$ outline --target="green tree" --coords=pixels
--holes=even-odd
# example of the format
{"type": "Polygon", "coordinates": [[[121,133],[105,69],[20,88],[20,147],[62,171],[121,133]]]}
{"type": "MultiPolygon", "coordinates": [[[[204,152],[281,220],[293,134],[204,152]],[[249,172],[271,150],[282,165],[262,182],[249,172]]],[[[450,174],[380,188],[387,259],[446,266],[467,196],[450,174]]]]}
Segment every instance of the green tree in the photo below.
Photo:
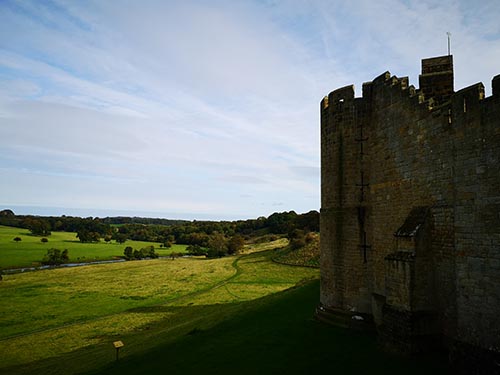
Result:
{"type": "Polygon", "coordinates": [[[153,259],[158,258],[158,254],[155,251],[154,246],[151,245],[141,249],[140,252],[140,258],[151,258],[153,259]]]}
{"type": "Polygon", "coordinates": [[[61,220],[57,220],[54,224],[53,226],[53,230],[58,231],[58,230],[62,230],[63,226],[63,222],[61,220]]]}
{"type": "Polygon", "coordinates": [[[48,241],[48,239],[44,237],[45,238],[41,238],[41,242],[43,243],[47,243],[48,241]]]}
{"type": "Polygon", "coordinates": [[[227,246],[227,250],[228,254],[236,254],[244,248],[245,242],[244,238],[240,235],[235,235],[228,241],[227,246]]]}
{"type": "Polygon", "coordinates": [[[305,237],[305,232],[302,230],[298,229],[294,229],[288,234],[288,238],[290,242],[290,247],[295,250],[305,246],[306,242],[305,237]]]}
{"type": "Polygon", "coordinates": [[[124,255],[126,260],[131,260],[133,257],[133,253],[134,251],[132,247],[128,246],[127,246],[124,251],[124,255]]]}
{"type": "Polygon", "coordinates": [[[125,243],[127,239],[127,235],[126,234],[117,232],[113,236],[116,242],[120,244],[121,244],[125,243]]]}
{"type": "Polygon", "coordinates": [[[149,257],[153,259],[155,259],[159,257],[159,256],[155,251],[154,246],[150,246],[149,253],[149,257]]]}
{"type": "Polygon", "coordinates": [[[295,227],[303,230],[307,232],[319,232],[319,212],[313,210],[306,213],[299,215],[295,218],[295,227]]]}
{"type": "Polygon", "coordinates": [[[15,216],[14,212],[12,210],[8,209],[3,209],[5,210],[0,211],[0,217],[11,217],[15,216]]]}
{"type": "Polygon", "coordinates": [[[32,217],[29,217],[24,220],[23,225],[24,226],[30,230],[33,235],[40,236],[48,236],[51,234],[50,229],[50,225],[47,221],[40,219],[36,219],[32,217]]]}
{"type": "Polygon", "coordinates": [[[18,242],[22,240],[20,237],[15,237],[13,240],[16,242],[18,242]]]}
{"type": "Polygon", "coordinates": [[[227,240],[223,233],[218,232],[214,232],[210,237],[208,243],[208,251],[207,256],[211,258],[217,257],[221,257],[227,254],[227,240]]]}
{"type": "Polygon", "coordinates": [[[297,216],[297,214],[293,211],[289,211],[291,212],[274,213],[268,217],[267,221],[267,225],[272,233],[278,234],[287,233],[291,231],[294,226],[294,222],[297,216]]]}
{"type": "Polygon", "coordinates": [[[100,240],[100,234],[97,232],[92,232],[85,229],[80,229],[77,233],[76,237],[79,238],[80,242],[84,243],[99,242],[100,240]]]}
{"type": "Polygon", "coordinates": [[[67,263],[69,260],[68,250],[66,249],[61,252],[59,249],[52,248],[47,251],[47,253],[42,261],[43,264],[54,265],[59,265],[65,263],[67,263]]]}
{"type": "Polygon", "coordinates": [[[206,256],[207,254],[207,252],[199,245],[193,244],[187,246],[186,251],[188,254],[196,256],[206,256]]]}

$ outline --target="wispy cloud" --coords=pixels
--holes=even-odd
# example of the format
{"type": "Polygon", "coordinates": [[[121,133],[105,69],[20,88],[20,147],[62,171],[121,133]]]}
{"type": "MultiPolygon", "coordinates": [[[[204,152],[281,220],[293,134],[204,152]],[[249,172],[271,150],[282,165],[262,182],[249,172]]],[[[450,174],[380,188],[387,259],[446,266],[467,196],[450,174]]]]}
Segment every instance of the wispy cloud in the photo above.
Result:
{"type": "Polygon", "coordinates": [[[277,208],[301,212],[319,208],[319,99],[333,89],[346,84],[360,84],[387,70],[399,75],[410,75],[411,83],[416,84],[420,58],[446,53],[446,31],[452,32],[457,88],[491,78],[497,71],[500,52],[499,2],[492,0],[471,5],[466,1],[362,0],[354,2],[312,0],[279,2],[269,1],[173,1],[69,2],[64,0],[42,1],[1,1],[0,7],[0,204],[129,210],[211,217],[253,217],[270,214],[277,208]]]}

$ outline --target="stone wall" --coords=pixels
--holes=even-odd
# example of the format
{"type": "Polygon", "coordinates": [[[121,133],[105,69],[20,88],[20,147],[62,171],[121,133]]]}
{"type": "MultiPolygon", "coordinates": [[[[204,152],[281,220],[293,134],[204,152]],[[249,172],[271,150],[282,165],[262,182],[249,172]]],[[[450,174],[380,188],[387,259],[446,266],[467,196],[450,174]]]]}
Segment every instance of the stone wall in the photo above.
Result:
{"type": "Polygon", "coordinates": [[[500,154],[500,96],[496,95],[485,99],[483,85],[479,84],[459,91],[452,98],[452,120],[455,131],[454,144],[456,149],[454,185],[456,190],[455,207],[455,232],[457,307],[458,318],[457,323],[457,336],[459,340],[487,348],[493,347],[500,352],[500,180],[499,176],[500,154]]]}
{"type": "MultiPolygon", "coordinates": [[[[482,83],[453,93],[453,67],[451,55],[422,61],[421,90],[408,85],[408,78],[392,77],[388,71],[363,86],[363,98],[355,98],[353,86],[349,86],[333,91],[321,104],[322,193],[321,226],[321,303],[326,307],[373,314],[380,327],[394,331],[390,316],[401,314],[412,317],[427,316],[426,326],[432,326],[445,342],[460,341],[488,350],[499,351],[500,325],[500,200],[500,76],[493,78],[493,96],[485,98],[482,83]],[[407,237],[395,234],[418,207],[427,207],[425,220],[407,237]]],[[[409,337],[428,337],[413,330],[409,337]]]]}

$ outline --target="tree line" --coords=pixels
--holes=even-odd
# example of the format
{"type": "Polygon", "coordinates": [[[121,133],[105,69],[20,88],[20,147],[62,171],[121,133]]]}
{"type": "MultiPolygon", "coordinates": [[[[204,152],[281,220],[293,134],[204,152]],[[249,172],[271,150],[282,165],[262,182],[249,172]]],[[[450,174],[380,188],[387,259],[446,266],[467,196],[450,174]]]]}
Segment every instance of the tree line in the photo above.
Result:
{"type": "Polygon", "coordinates": [[[245,241],[255,237],[270,235],[286,236],[297,245],[301,243],[308,232],[319,232],[319,213],[315,210],[300,215],[293,211],[272,213],[269,217],[260,217],[256,219],[229,221],[191,221],[162,219],[111,217],[104,218],[61,216],[57,217],[51,216],[46,217],[27,215],[16,215],[10,210],[2,210],[0,214],[0,224],[28,229],[34,235],[47,237],[53,231],[76,232],[78,239],[82,242],[98,242],[102,240],[107,242],[114,240],[119,243],[124,243],[128,240],[155,242],[159,243],[166,247],[170,247],[173,243],[189,245],[188,251],[197,255],[203,254],[212,257],[235,253],[242,247],[245,241]]]}

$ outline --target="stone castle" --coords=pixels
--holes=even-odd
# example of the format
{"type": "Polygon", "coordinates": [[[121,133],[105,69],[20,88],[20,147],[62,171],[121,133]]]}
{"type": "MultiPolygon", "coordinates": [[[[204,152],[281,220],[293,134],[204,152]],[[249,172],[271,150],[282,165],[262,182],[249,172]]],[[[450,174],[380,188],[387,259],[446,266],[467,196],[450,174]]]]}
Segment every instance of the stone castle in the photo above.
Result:
{"type": "Polygon", "coordinates": [[[321,302],[317,312],[320,319],[350,326],[375,326],[384,346],[408,353],[416,353],[435,348],[446,348],[455,367],[466,373],[472,368],[479,373],[500,373],[500,74],[492,80],[492,96],[485,97],[483,84],[479,83],[455,92],[452,55],[423,59],[418,89],[409,84],[407,77],[396,77],[387,72],[362,86],[362,97],[356,98],[353,85],[332,91],[321,102],[321,302]]]}

